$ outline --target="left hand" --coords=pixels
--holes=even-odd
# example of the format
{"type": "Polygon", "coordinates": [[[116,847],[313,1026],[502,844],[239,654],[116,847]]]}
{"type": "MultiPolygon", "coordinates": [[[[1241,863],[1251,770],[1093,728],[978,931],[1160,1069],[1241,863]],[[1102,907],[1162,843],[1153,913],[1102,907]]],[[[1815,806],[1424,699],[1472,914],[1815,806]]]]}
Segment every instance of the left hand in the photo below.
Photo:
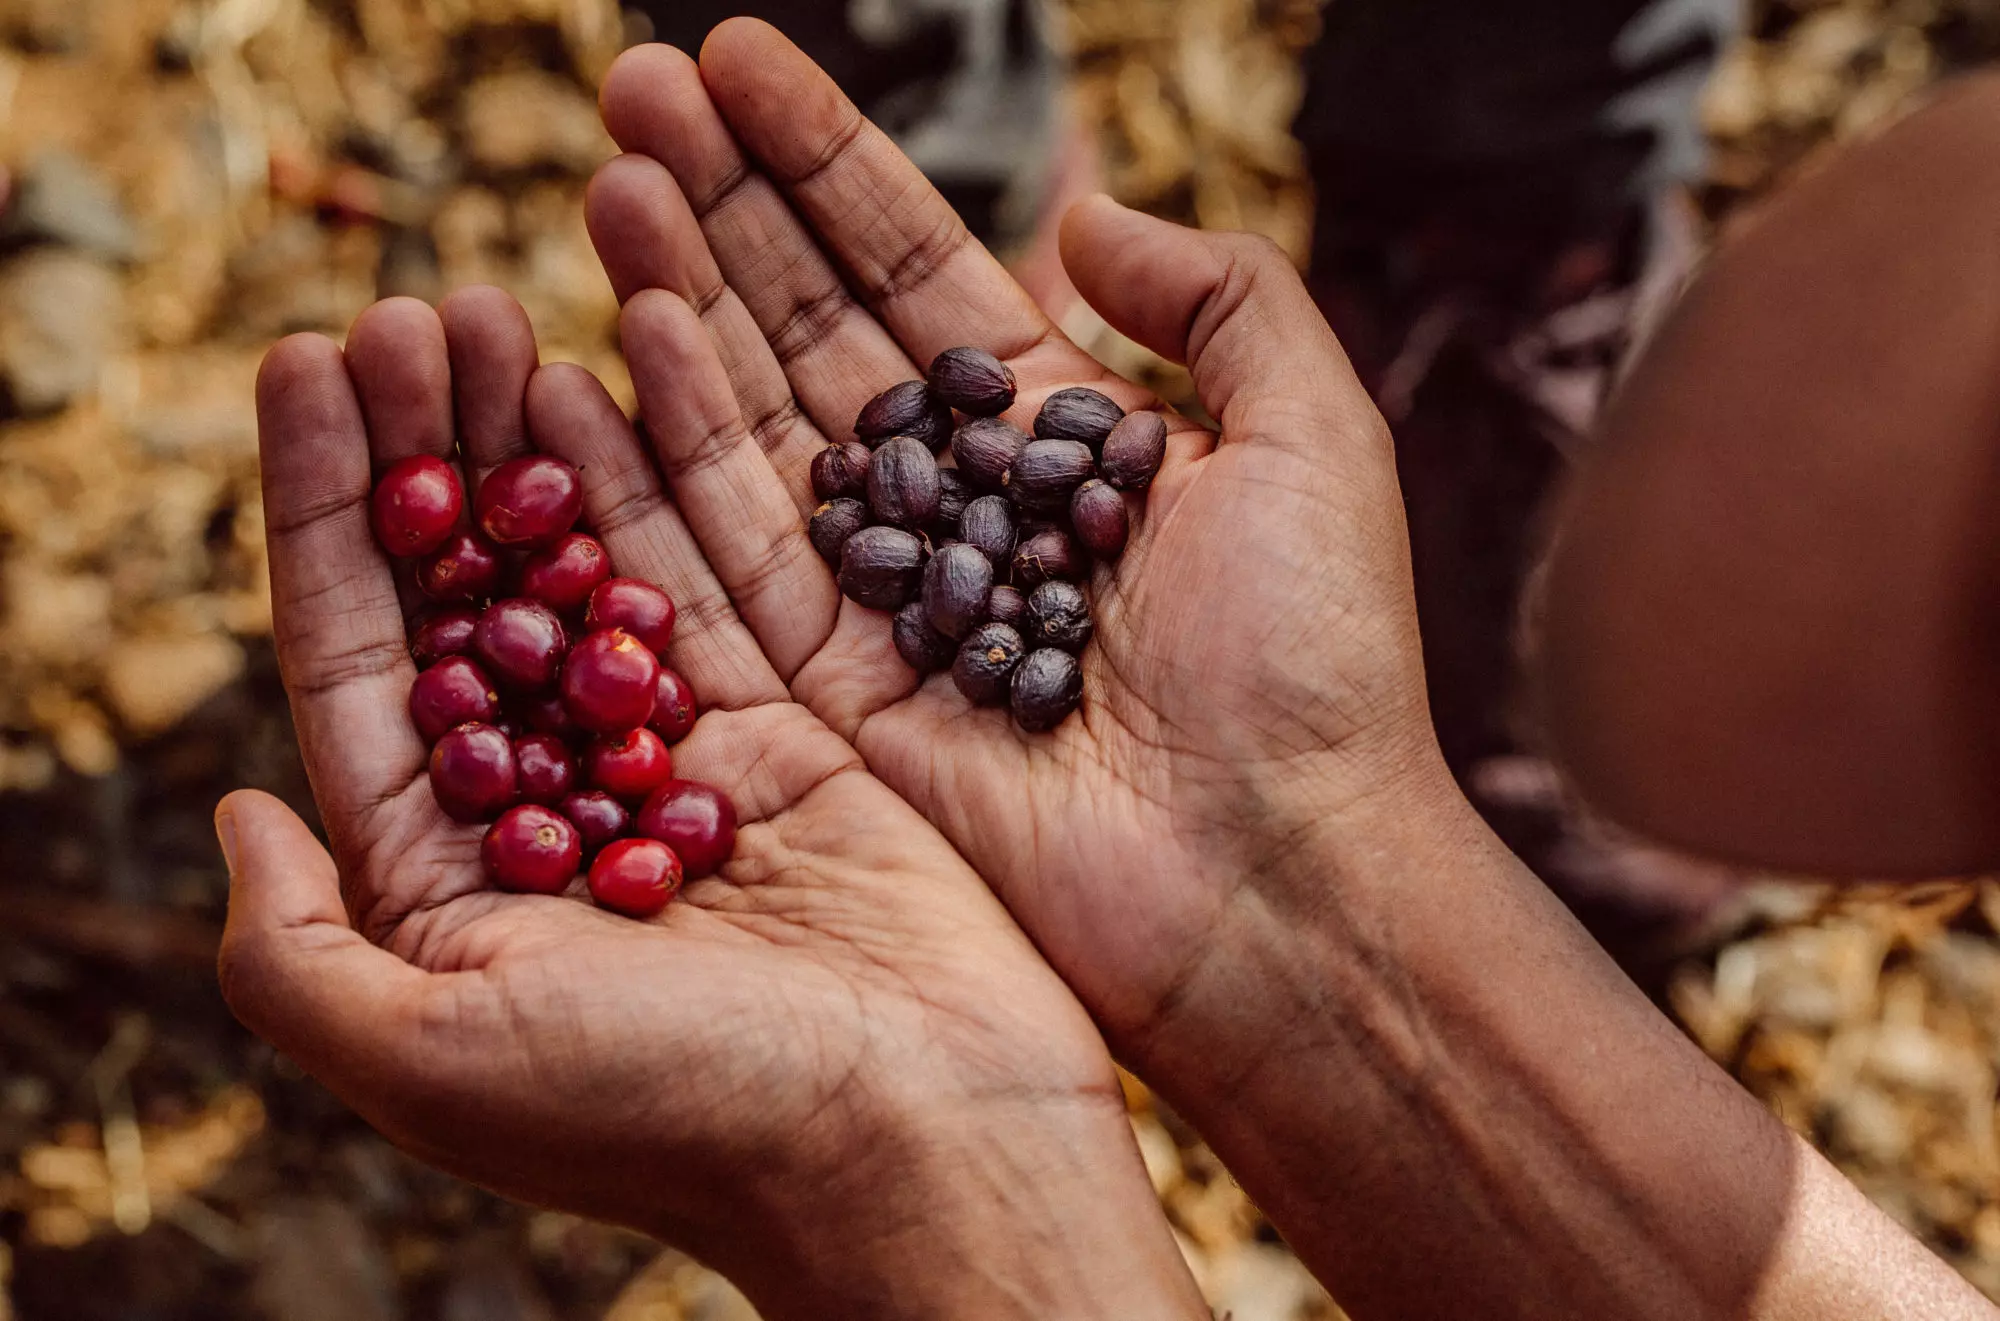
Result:
{"type": "MultiPolygon", "coordinates": [[[[371,308],[340,347],[300,336],[273,349],[258,383],[267,521],[280,663],[332,853],[273,798],[234,794],[217,813],[233,881],[221,982],[234,1010],[402,1146],[444,1168],[511,1195],[637,1227],[697,1253],[732,1276],[769,1316],[1105,1315],[1134,1296],[1162,1315],[1204,1315],[1134,1148],[1114,1070],[1091,1023],[982,884],[937,832],[862,767],[854,751],[788,695],[703,563],[616,405],[592,376],[568,364],[540,368],[524,313],[491,289],[457,294],[440,315],[408,299],[371,308]],[[395,578],[368,531],[370,472],[418,452],[461,457],[470,482],[532,446],[560,455],[584,473],[586,517],[624,573],[662,584],[682,606],[669,662],[691,682],[706,714],[674,753],[679,771],[728,791],[744,822],[733,861],[650,922],[629,921],[572,899],[495,893],[478,864],[479,827],[454,824],[437,807],[405,701],[414,675],[395,578]]],[[[651,424],[679,446],[712,424],[695,410],[654,412],[651,424]]]]}

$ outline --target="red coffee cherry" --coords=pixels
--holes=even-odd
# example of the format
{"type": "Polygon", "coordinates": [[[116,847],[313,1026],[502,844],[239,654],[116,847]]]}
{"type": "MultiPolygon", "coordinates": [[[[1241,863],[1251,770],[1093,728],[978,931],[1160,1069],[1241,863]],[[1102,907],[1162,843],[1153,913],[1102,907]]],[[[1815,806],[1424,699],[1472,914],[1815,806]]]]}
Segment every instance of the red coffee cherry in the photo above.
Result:
{"type": "Polygon", "coordinates": [[[606,846],[589,869],[588,883],[594,900],[603,908],[637,919],[650,918],[666,908],[683,886],[683,866],[670,847],[649,839],[623,839],[606,846]]]}
{"type": "Polygon", "coordinates": [[[433,750],[429,768],[433,792],[441,808],[454,820],[468,824],[494,820],[517,800],[517,774],[512,742],[504,732],[490,725],[466,724],[447,732],[433,750]]]}
{"type": "Polygon", "coordinates": [[[611,576],[611,561],[602,544],[587,534],[572,532],[530,555],[522,567],[519,595],[541,601],[562,615],[570,615],[584,608],[592,592],[611,576]]]}
{"type": "Polygon", "coordinates": [[[482,602],[492,597],[499,589],[504,567],[498,548],[475,532],[458,531],[450,534],[436,550],[418,564],[417,579],[420,590],[431,599],[441,602],[482,602]]]}
{"type": "Polygon", "coordinates": [[[552,736],[572,743],[583,737],[585,732],[571,718],[559,694],[552,693],[520,703],[518,708],[528,729],[535,733],[552,736]]]}
{"type": "Polygon", "coordinates": [[[617,628],[628,632],[658,656],[664,656],[671,641],[677,613],[673,600],[661,589],[637,579],[614,578],[601,585],[591,594],[585,622],[587,633],[617,628]]]}
{"type": "Polygon", "coordinates": [[[546,734],[533,734],[517,738],[514,743],[519,797],[524,802],[545,805],[557,805],[575,789],[577,777],[576,763],[567,746],[561,739],[546,734]]]}
{"type": "Polygon", "coordinates": [[[500,698],[488,677],[474,661],[462,656],[452,656],[421,673],[412,686],[409,698],[409,714],[427,744],[434,744],[458,726],[470,723],[492,724],[500,715],[500,698]]]}
{"type": "Polygon", "coordinates": [[[615,628],[589,634],[571,650],[563,667],[560,683],[564,705],[577,725],[593,733],[616,737],[645,726],[655,714],[660,666],[655,654],[624,630],[615,628]]]}
{"type": "Polygon", "coordinates": [[[680,675],[662,665],[657,683],[654,713],[648,722],[648,727],[670,746],[685,738],[692,730],[698,718],[697,705],[690,686],[680,675]]]}
{"type": "Polygon", "coordinates": [[[674,780],[660,786],[647,801],[633,822],[637,834],[667,844],[679,856],[688,879],[698,879],[718,872],[734,852],[737,824],[736,812],[730,798],[711,786],[694,781],[674,780]]]}
{"type": "Polygon", "coordinates": [[[410,557],[427,555],[438,548],[455,527],[464,507],[464,492],[457,473],[444,460],[431,456],[415,456],[394,464],[375,486],[371,499],[371,522],[379,543],[391,556],[410,557]]]}
{"type": "Polygon", "coordinates": [[[626,802],[640,802],[672,777],[672,758],[666,746],[651,730],[641,728],[617,741],[601,741],[592,745],[586,755],[589,780],[596,787],[626,802]]]}
{"type": "Polygon", "coordinates": [[[568,464],[545,455],[524,456],[503,464],[481,483],[475,502],[478,525],[488,538],[503,546],[527,547],[550,544],[573,528],[582,510],[582,488],[578,472],[568,464]]]}
{"type": "Polygon", "coordinates": [[[491,675],[503,686],[524,693],[537,693],[554,685],[568,647],[566,632],[554,612],[539,602],[516,598],[497,602],[484,612],[475,631],[474,651],[491,675]]]}
{"type": "Polygon", "coordinates": [[[420,622],[411,638],[412,657],[420,669],[426,669],[451,656],[463,655],[470,650],[478,616],[475,612],[463,609],[448,609],[429,615],[420,622]]]}
{"type": "Polygon", "coordinates": [[[571,794],[562,800],[560,810],[577,828],[581,836],[585,855],[593,856],[604,847],[625,835],[630,826],[630,813],[626,807],[608,794],[598,791],[571,794]]]}
{"type": "Polygon", "coordinates": [[[580,870],[582,858],[581,836],[576,826],[561,814],[544,805],[526,804],[507,811],[488,831],[481,845],[482,864],[489,879],[499,888],[510,892],[555,895],[563,893],[580,870]]]}

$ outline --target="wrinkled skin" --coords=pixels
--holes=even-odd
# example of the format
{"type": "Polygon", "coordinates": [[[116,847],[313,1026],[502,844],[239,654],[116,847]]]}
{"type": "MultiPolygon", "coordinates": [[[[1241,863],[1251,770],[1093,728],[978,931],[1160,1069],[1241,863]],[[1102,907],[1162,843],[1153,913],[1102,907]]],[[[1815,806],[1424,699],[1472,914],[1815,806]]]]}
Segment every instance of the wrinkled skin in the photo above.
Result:
{"type": "Polygon", "coordinates": [[[1277,879],[1291,839],[1331,829],[1393,787],[1406,805],[1451,792],[1429,731],[1401,508],[1389,436],[1288,262],[1273,246],[1242,236],[1196,234],[1093,199],[1067,218],[1063,253],[1080,291],[1117,330],[1190,367],[1219,436],[1180,420],[1124,559],[1096,572],[1097,640],[1087,653],[1084,712],[1051,736],[1025,736],[999,711],[972,711],[942,675],[920,686],[893,650],[888,618],[845,602],[804,539],[811,460],[878,390],[915,377],[947,346],[984,346],[1009,362],[1022,387],[1010,420],[1025,426],[1055,389],[1090,385],[1130,408],[1159,406],[1144,390],[1107,372],[1053,326],[898,151],[773,28],[745,19],[717,29],[699,62],[658,45],[626,53],[601,93],[608,127],[628,154],[602,170],[589,196],[590,229],[623,305],[623,339],[647,418],[698,409],[703,425],[652,429],[701,439],[657,454],[700,545],[792,695],[860,749],[871,769],[939,826],[991,884],[1119,1046],[1135,1051],[1162,1025],[1242,919],[1298,914],[1330,897],[1277,879]]]}
{"type": "MultiPolygon", "coordinates": [[[[841,1297],[842,1270],[903,1230],[902,1196],[938,1215],[931,1148],[955,1145],[953,1181],[980,1190],[981,1134],[1092,1135],[1156,1222],[1105,1048],[1080,1008],[945,839],[863,767],[857,753],[787,692],[705,567],[613,401],[590,375],[570,366],[540,367],[524,313],[497,290],[469,290],[434,311],[407,299],[379,305],[357,323],[345,348],[299,336],[272,351],[258,386],[278,650],[332,855],[275,799],[239,793],[218,812],[235,888],[221,974],[232,1007],[401,1144],[453,1171],[520,1197],[638,1226],[708,1256],[777,1313],[799,1310],[786,1290],[812,1289],[815,1314],[871,1313],[875,1304],[841,1297]],[[411,453],[457,454],[473,480],[532,444],[584,471],[586,514],[622,570],[666,586],[683,610],[668,662],[691,682],[706,715],[674,753],[680,772],[731,793],[743,823],[735,860],[652,921],[628,922],[571,897],[508,896],[489,890],[479,867],[480,828],[456,825],[440,812],[425,775],[426,751],[404,710],[413,670],[395,576],[367,531],[369,473],[411,453]],[[846,1196],[858,1207],[830,1220],[824,1206],[846,1196]]],[[[1160,1260],[1181,1271],[1162,1221],[1154,1227],[1160,1260]]],[[[1007,1158],[1033,1169],[1032,1141],[1007,1158]]]]}

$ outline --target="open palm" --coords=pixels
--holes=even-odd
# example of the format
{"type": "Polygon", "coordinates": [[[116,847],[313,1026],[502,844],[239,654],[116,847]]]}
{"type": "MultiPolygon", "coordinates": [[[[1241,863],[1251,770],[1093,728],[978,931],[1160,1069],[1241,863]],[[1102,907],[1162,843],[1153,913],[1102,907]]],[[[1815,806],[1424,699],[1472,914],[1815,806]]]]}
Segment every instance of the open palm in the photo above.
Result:
{"type": "Polygon", "coordinates": [[[593,237],[622,301],[624,341],[648,422],[698,396],[711,426],[657,429],[661,463],[703,551],[792,694],[860,749],[871,769],[939,826],[996,889],[1118,1044],[1146,1031],[1210,950],[1232,909],[1282,921],[1296,900],[1255,884],[1273,866],[1272,839],[1322,824],[1327,804],[1359,803],[1387,781],[1447,783],[1429,735],[1401,509],[1389,437],[1290,266],[1271,245],[1240,236],[1203,236],[1094,200],[1068,218],[1064,258],[1079,289],[1116,328],[1189,366],[1222,435],[1180,422],[1126,557],[1096,571],[1097,640],[1086,654],[1084,712],[1050,737],[1020,734],[1003,712],[972,709],[943,675],[921,685],[893,650],[887,618],[844,601],[805,538],[810,459],[827,441],[847,439],[862,403],[956,344],[976,344],[1009,361],[1022,386],[1014,417],[1024,421],[1057,388],[1092,385],[1134,408],[1154,402],[1074,346],[969,234],[941,196],[805,57],[767,25],[738,19],[712,34],[699,64],[666,46],[629,51],[609,76],[602,96],[607,125],[628,153],[599,173],[588,203],[593,237]],[[690,342],[697,312],[713,346],[690,342]]]}
{"type": "MultiPolygon", "coordinates": [[[[240,793],[220,810],[236,885],[222,972],[232,1006],[401,1143],[454,1171],[517,1195],[646,1228],[754,1280],[783,1195],[864,1196],[863,1179],[910,1160],[916,1133],[958,1133],[993,1120],[1031,1128],[1078,1109],[1103,1112],[1116,1138],[1128,1139],[1115,1074],[1087,1017],[944,838],[863,768],[853,749],[791,698],[709,574],[610,396],[581,368],[542,366],[520,307],[494,290],[459,294],[439,313],[404,299],[370,310],[343,350],[317,337],[288,340],[270,354],[258,387],[279,655],[332,855],[275,799],[240,793]],[[396,578],[367,531],[370,471],[418,452],[459,458],[470,481],[534,444],[585,473],[586,513],[623,571],[665,585],[683,607],[669,661],[691,681],[706,713],[675,754],[681,770],[730,792],[744,821],[734,861],[651,922],[629,922],[570,898],[495,894],[480,875],[479,828],[454,824],[437,807],[425,774],[426,750],[404,711],[413,676],[396,578]]],[[[654,412],[654,427],[699,426],[700,418],[654,412]]],[[[1134,1151],[1126,1153],[1135,1188],[1146,1191],[1134,1151]]]]}

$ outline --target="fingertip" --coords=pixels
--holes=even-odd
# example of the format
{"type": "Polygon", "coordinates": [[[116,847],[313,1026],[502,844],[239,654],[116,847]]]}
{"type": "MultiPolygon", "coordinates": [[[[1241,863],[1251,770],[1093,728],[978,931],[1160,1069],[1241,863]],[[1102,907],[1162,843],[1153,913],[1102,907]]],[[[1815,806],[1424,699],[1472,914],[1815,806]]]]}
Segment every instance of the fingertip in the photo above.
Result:
{"type": "Polygon", "coordinates": [[[603,78],[599,93],[600,114],[608,133],[623,151],[637,150],[651,126],[651,114],[657,98],[690,81],[699,84],[700,76],[695,60],[688,53],[665,43],[647,43],[632,48],[619,55],[603,78]]]}
{"type": "Polygon", "coordinates": [[[617,297],[624,303],[645,288],[670,286],[675,280],[701,278],[700,255],[707,253],[681,190],[665,166],[650,156],[630,152],[602,165],[587,187],[585,198],[586,227],[617,297]]]}
{"type": "Polygon", "coordinates": [[[775,51],[794,51],[798,49],[779,29],[763,19],[745,15],[725,20],[712,29],[701,48],[698,65],[705,72],[711,69],[721,70],[775,51]]]}
{"type": "Polygon", "coordinates": [[[260,410],[282,403],[288,395],[336,375],[344,380],[345,372],[340,346],[326,335],[302,331],[288,336],[269,348],[260,365],[256,388],[260,410]]]}
{"type": "Polygon", "coordinates": [[[443,328],[437,310],[422,300],[406,295],[386,298],[371,304],[356,317],[349,330],[345,351],[352,362],[358,354],[366,359],[393,352],[410,343],[443,342],[443,328]]]}
{"type": "Polygon", "coordinates": [[[519,301],[509,292],[497,286],[474,284],[452,291],[437,305],[436,314],[448,338],[456,332],[480,329],[490,324],[526,323],[527,315],[519,301]]]}

